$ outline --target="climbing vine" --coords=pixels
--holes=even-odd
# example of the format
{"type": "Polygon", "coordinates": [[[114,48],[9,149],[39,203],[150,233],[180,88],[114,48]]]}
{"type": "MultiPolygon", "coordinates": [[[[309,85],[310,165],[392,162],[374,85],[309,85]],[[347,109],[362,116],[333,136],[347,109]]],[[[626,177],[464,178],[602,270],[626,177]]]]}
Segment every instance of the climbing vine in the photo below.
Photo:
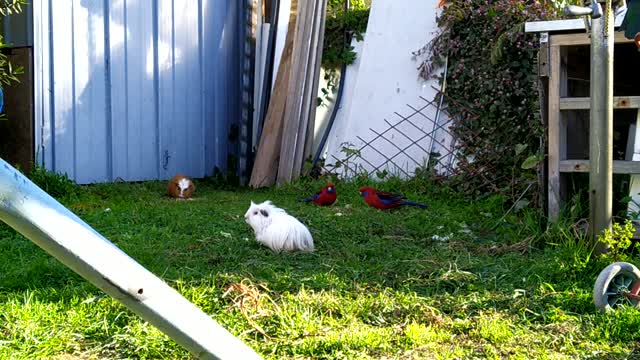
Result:
{"type": "Polygon", "coordinates": [[[536,181],[535,167],[543,157],[544,126],[540,119],[537,68],[538,37],[524,32],[524,22],[558,18],[559,10],[555,2],[539,0],[448,0],[437,20],[441,32],[428,44],[413,54],[419,62],[418,71],[420,78],[429,79],[435,76],[433,70],[444,65],[447,57],[446,97],[448,111],[453,121],[452,131],[457,141],[461,174],[452,181],[457,188],[471,195],[478,196],[490,193],[498,193],[514,198],[536,181]]]}
{"type": "Polygon", "coordinates": [[[363,0],[354,0],[350,1],[349,10],[345,12],[344,7],[344,0],[328,0],[325,27],[322,62],[322,65],[325,71],[325,78],[328,87],[320,89],[322,93],[318,103],[320,103],[336,90],[337,82],[339,75],[339,70],[343,64],[350,65],[356,60],[356,54],[350,42],[345,47],[345,30],[349,36],[359,40],[363,40],[363,35],[366,30],[369,13],[369,5],[363,0]]]}

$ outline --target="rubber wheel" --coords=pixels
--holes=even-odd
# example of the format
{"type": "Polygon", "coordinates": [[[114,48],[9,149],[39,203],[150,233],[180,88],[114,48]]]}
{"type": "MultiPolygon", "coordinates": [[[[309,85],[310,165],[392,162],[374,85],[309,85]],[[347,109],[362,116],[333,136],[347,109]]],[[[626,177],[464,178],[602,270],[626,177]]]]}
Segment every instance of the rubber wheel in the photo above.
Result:
{"type": "Polygon", "coordinates": [[[601,271],[595,283],[593,294],[594,302],[597,309],[603,311],[610,311],[625,305],[627,306],[640,307],[639,301],[628,298],[624,294],[630,292],[634,282],[640,279],[640,270],[635,266],[629,263],[623,262],[617,262],[611,264],[601,271]]]}

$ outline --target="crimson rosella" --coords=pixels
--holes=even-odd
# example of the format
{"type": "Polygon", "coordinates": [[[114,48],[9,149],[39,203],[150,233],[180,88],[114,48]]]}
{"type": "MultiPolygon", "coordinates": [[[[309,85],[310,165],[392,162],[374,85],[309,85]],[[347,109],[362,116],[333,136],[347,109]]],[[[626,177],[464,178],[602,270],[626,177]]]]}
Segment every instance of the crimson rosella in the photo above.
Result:
{"type": "Polygon", "coordinates": [[[311,196],[304,199],[300,199],[300,201],[309,202],[313,202],[321,206],[327,206],[331,205],[336,201],[337,195],[336,188],[332,183],[328,183],[323,189],[311,196]]]}
{"type": "Polygon", "coordinates": [[[408,201],[405,201],[405,195],[380,191],[368,186],[364,186],[359,189],[361,195],[366,203],[371,206],[378,209],[385,210],[405,205],[416,206],[423,208],[427,208],[426,204],[408,201]]]}

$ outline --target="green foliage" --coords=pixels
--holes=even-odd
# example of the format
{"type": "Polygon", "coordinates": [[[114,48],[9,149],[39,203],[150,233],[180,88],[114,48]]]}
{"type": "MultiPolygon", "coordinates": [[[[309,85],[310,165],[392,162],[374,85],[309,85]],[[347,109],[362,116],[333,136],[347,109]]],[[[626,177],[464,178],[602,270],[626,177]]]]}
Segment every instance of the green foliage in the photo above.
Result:
{"type": "Polygon", "coordinates": [[[19,13],[22,11],[22,7],[28,4],[28,0],[5,0],[0,3],[0,16],[6,16],[19,13]]]}
{"type": "MultiPolygon", "coordinates": [[[[22,74],[24,71],[23,66],[15,67],[8,61],[8,56],[1,51],[3,48],[7,48],[9,45],[4,42],[4,38],[0,35],[0,86],[9,85],[13,82],[19,82],[18,75],[22,74]]],[[[0,2],[0,16],[7,16],[21,12],[23,7],[27,4],[27,0],[7,0],[0,2]]],[[[6,116],[3,112],[0,116],[0,120],[6,119],[6,116]]]]}
{"type": "Polygon", "coordinates": [[[66,173],[58,173],[47,170],[45,167],[38,165],[33,165],[27,176],[37,185],[50,195],[59,200],[64,200],[76,197],[78,195],[80,188],[74,181],[70,179],[66,173]]]}
{"type": "MultiPolygon", "coordinates": [[[[640,339],[640,310],[633,307],[622,307],[613,312],[598,316],[595,320],[593,329],[591,329],[592,336],[596,336],[606,341],[618,341],[628,343],[637,343],[640,339]]],[[[629,359],[634,358],[629,356],[629,359]]]]}
{"type": "Polygon", "coordinates": [[[513,200],[527,188],[531,182],[537,181],[536,171],[544,152],[543,142],[544,128],[539,115],[537,68],[537,52],[538,44],[536,35],[524,33],[524,22],[529,21],[556,18],[557,10],[551,2],[531,0],[516,2],[509,0],[469,0],[465,1],[451,1],[444,8],[437,21],[442,31],[428,44],[413,55],[420,60],[419,75],[426,79],[433,78],[434,69],[447,64],[446,89],[449,113],[454,121],[452,129],[457,141],[457,149],[460,155],[459,166],[464,174],[452,181],[454,186],[465,193],[475,196],[484,196],[488,193],[499,193],[507,195],[513,200]]]}
{"type": "Polygon", "coordinates": [[[342,64],[350,65],[356,60],[356,54],[350,43],[345,44],[345,32],[356,39],[361,40],[366,29],[369,15],[369,5],[362,0],[358,0],[350,1],[350,8],[346,13],[344,10],[344,0],[328,0],[327,5],[324,39],[322,59],[322,66],[325,71],[325,78],[328,87],[320,89],[322,94],[318,101],[319,105],[336,90],[339,76],[339,70],[342,64]]]}
{"type": "Polygon", "coordinates": [[[635,229],[631,219],[625,219],[624,228],[618,223],[613,223],[611,230],[605,229],[603,233],[597,237],[598,241],[605,245],[608,251],[603,256],[611,261],[627,261],[629,256],[628,255],[629,248],[632,244],[631,240],[634,234],[635,229]]]}
{"type": "Polygon", "coordinates": [[[366,30],[369,13],[369,6],[362,0],[351,1],[349,10],[344,12],[344,0],[329,0],[327,4],[322,64],[326,68],[338,69],[343,63],[350,64],[355,60],[356,55],[349,43],[345,48],[345,31],[357,39],[362,40],[363,34],[366,30]]]}

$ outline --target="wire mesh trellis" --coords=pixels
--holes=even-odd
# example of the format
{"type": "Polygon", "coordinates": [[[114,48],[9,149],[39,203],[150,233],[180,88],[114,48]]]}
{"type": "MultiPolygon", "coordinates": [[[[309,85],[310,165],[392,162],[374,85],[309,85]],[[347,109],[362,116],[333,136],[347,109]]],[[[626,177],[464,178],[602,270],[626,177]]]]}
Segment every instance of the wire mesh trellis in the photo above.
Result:
{"type": "Polygon", "coordinates": [[[407,113],[403,115],[398,111],[394,111],[395,119],[383,119],[387,127],[382,130],[369,128],[371,135],[367,140],[363,136],[355,135],[362,145],[357,147],[349,143],[342,143],[342,151],[344,158],[331,154],[325,165],[325,171],[348,177],[365,174],[369,176],[385,174],[397,175],[406,178],[412,177],[416,168],[427,168],[442,176],[453,175],[456,171],[456,163],[455,138],[450,129],[452,122],[446,111],[446,104],[419,96],[419,105],[405,104],[407,113]]]}
{"type": "Polygon", "coordinates": [[[410,178],[417,176],[427,176],[439,180],[448,178],[454,181],[449,184],[464,192],[470,193],[487,192],[500,193],[506,191],[503,184],[514,174],[498,167],[502,165],[488,158],[477,145],[484,143],[485,129],[478,125],[479,114],[463,100],[454,98],[439,89],[432,87],[437,92],[432,101],[420,96],[417,105],[405,104],[405,114],[394,110],[392,119],[384,119],[384,128],[370,126],[368,134],[357,134],[351,137],[358,146],[348,142],[343,142],[340,149],[333,148],[329,151],[320,172],[344,178],[350,178],[362,176],[383,179],[389,175],[410,178]],[[452,116],[448,110],[450,106],[455,107],[457,116],[452,116]]]}

